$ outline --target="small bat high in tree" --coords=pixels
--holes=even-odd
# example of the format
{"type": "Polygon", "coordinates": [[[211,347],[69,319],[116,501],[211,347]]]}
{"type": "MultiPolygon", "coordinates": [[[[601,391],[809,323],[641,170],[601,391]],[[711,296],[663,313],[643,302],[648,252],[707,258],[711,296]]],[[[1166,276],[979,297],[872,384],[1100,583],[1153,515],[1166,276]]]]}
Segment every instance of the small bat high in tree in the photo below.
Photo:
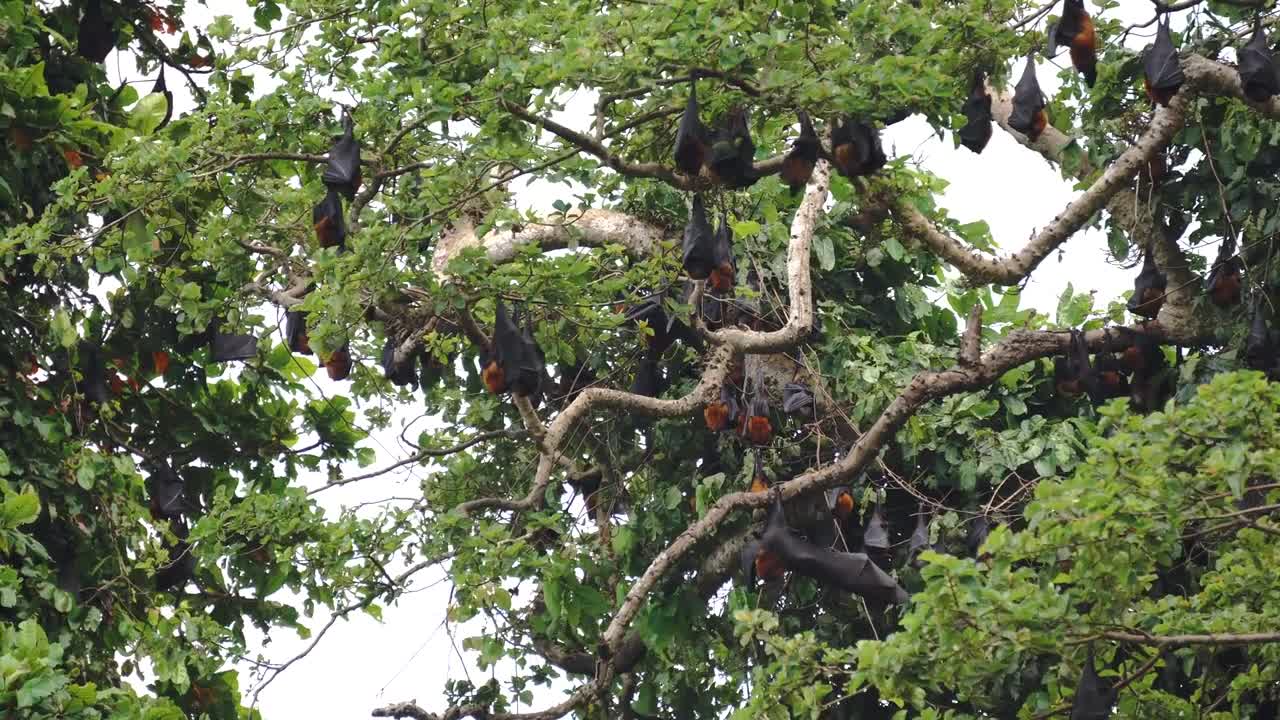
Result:
{"type": "Polygon", "coordinates": [[[159,69],[159,74],[152,90],[153,95],[157,93],[162,95],[166,104],[165,112],[159,124],[154,128],[153,132],[158,131],[166,126],[170,121],[172,117],[174,106],[173,94],[167,87],[164,70],[164,64],[162,63],[159,69]]]}
{"type": "Polygon", "coordinates": [[[1154,258],[1154,254],[1149,247],[1144,255],[1143,266],[1135,280],[1134,290],[1127,304],[1129,312],[1142,317],[1150,319],[1157,317],[1164,303],[1167,284],[1167,276],[1157,268],[1154,258]]]}
{"type": "Polygon", "coordinates": [[[783,410],[786,414],[809,418],[813,418],[815,407],[814,395],[808,386],[794,382],[785,384],[783,392],[783,410]]]}
{"type": "Polygon", "coordinates": [[[306,311],[287,311],[285,315],[286,319],[286,338],[288,347],[291,352],[302,354],[313,354],[309,342],[309,337],[306,325],[306,311]]]}
{"type": "Polygon", "coordinates": [[[963,106],[962,111],[966,117],[966,123],[958,132],[961,144],[975,153],[981,153],[993,135],[992,99],[985,86],[985,73],[979,69],[974,71],[969,94],[963,106]]]}
{"type": "Polygon", "coordinates": [[[709,157],[707,168],[712,179],[731,188],[745,188],[755,183],[759,179],[753,167],[755,147],[749,131],[747,115],[744,109],[736,107],[729,110],[724,119],[723,126],[712,134],[709,157]]]}
{"type": "Polygon", "coordinates": [[[157,459],[146,462],[146,466],[149,471],[146,481],[151,516],[155,521],[180,519],[187,508],[184,490],[184,482],[172,468],[166,460],[157,459]]]}
{"type": "Polygon", "coordinates": [[[866,554],[839,552],[817,546],[800,538],[787,524],[779,493],[775,489],[764,528],[759,538],[749,541],[740,554],[741,564],[749,583],[754,585],[756,576],[766,580],[778,578],[787,570],[812,578],[821,585],[856,594],[871,600],[895,604],[905,603],[910,598],[893,578],[881,570],[866,554]]]}
{"type": "Polygon", "coordinates": [[[809,116],[805,111],[798,111],[800,134],[794,141],[791,149],[784,159],[781,172],[781,176],[793,195],[798,194],[808,182],[814,169],[819,155],[820,143],[809,116]]]}
{"type": "Polygon", "coordinates": [[[351,201],[362,181],[360,144],[354,137],[354,121],[349,113],[343,112],[343,134],[336,139],[328,154],[327,166],[323,176],[323,182],[329,188],[338,192],[351,201]]]}
{"type": "Polygon", "coordinates": [[[1097,392],[1097,382],[1089,356],[1088,346],[1083,333],[1074,329],[1070,331],[1070,339],[1066,355],[1055,358],[1055,385],[1058,392],[1065,395],[1072,396],[1087,392],[1092,398],[1097,392]]]}
{"type": "Polygon", "coordinates": [[[397,347],[397,343],[393,337],[388,337],[381,353],[381,365],[384,371],[384,375],[394,386],[401,387],[417,384],[417,369],[415,363],[415,357],[411,356],[403,358],[400,362],[396,362],[395,356],[397,347]]]}
{"type": "Polygon", "coordinates": [[[1247,367],[1269,373],[1274,372],[1277,367],[1277,335],[1271,330],[1267,320],[1267,309],[1263,297],[1259,294],[1254,298],[1252,316],[1244,348],[1244,359],[1247,367]]]}
{"type": "Polygon", "coordinates": [[[212,327],[209,345],[212,360],[216,362],[225,362],[247,360],[257,356],[258,340],[255,336],[247,334],[229,334],[221,332],[219,322],[215,320],[212,327]]]}
{"type": "Polygon", "coordinates": [[[81,341],[78,346],[80,369],[82,378],[79,384],[80,391],[89,402],[99,404],[107,402],[110,396],[107,385],[105,366],[101,351],[96,345],[87,341],[81,341]]]}
{"type": "Polygon", "coordinates": [[[634,394],[649,397],[656,397],[661,393],[663,380],[660,371],[658,359],[655,353],[649,352],[642,357],[637,367],[636,375],[630,390],[634,394]]]}
{"type": "Polygon", "coordinates": [[[545,367],[541,352],[533,338],[528,327],[522,330],[518,323],[518,317],[512,318],[500,298],[495,311],[495,326],[492,351],[482,358],[484,365],[482,376],[486,386],[493,394],[501,394],[509,390],[516,395],[531,396],[538,392],[545,367]]]}
{"type": "Polygon", "coordinates": [[[1151,102],[1156,105],[1167,106],[1182,85],[1184,78],[1181,69],[1177,50],[1173,44],[1167,13],[1158,23],[1156,36],[1154,44],[1146,49],[1143,57],[1144,81],[1146,92],[1151,102]]]}
{"type": "Polygon", "coordinates": [[[722,213],[714,237],[713,253],[714,257],[714,266],[708,278],[708,286],[715,292],[723,295],[731,292],[735,286],[736,264],[732,247],[732,232],[728,225],[726,216],[722,213]]]}
{"type": "Polygon", "coordinates": [[[1117,691],[1096,673],[1093,650],[1090,646],[1072,705],[1070,719],[1075,720],[1105,720],[1112,715],[1112,710],[1117,700],[1117,691]]]}
{"type": "Polygon", "coordinates": [[[852,121],[847,115],[835,122],[832,132],[832,155],[835,166],[845,177],[852,178],[870,175],[884,166],[887,160],[882,148],[878,131],[865,123],[852,121]]]}
{"type": "Polygon", "coordinates": [[[1048,33],[1050,44],[1046,54],[1050,57],[1056,54],[1056,45],[1065,45],[1069,47],[1073,66],[1084,78],[1087,86],[1092,87],[1096,80],[1096,37],[1093,21],[1085,9],[1083,0],[1064,0],[1062,15],[1056,26],[1049,29],[1048,33]]]}
{"type": "Polygon", "coordinates": [[[716,266],[715,247],[715,237],[711,226],[707,218],[704,204],[700,193],[693,196],[688,222],[684,230],[682,245],[682,254],[683,266],[687,275],[694,280],[703,280],[708,278],[716,266]]]}
{"type": "Polygon", "coordinates": [[[1227,237],[1221,244],[1217,256],[1205,281],[1205,290],[1214,304],[1220,307],[1227,307],[1240,303],[1242,287],[1242,261],[1236,253],[1234,238],[1227,237]]]}
{"type": "Polygon", "coordinates": [[[675,146],[675,161],[677,168],[687,175],[698,175],[708,160],[708,133],[699,116],[699,110],[696,94],[696,81],[691,81],[689,95],[686,107],[681,117],[677,132],[675,146]]]}
{"type": "Polygon", "coordinates": [[[324,363],[328,377],[332,380],[337,381],[342,381],[348,378],[353,367],[353,362],[348,343],[344,343],[342,347],[332,353],[324,363]]]}
{"type": "Polygon", "coordinates": [[[1015,86],[1015,91],[1008,123],[1010,127],[1034,142],[1048,125],[1048,119],[1045,112],[1046,102],[1037,80],[1033,54],[1029,54],[1021,78],[1015,86]]]}
{"type": "Polygon", "coordinates": [[[761,367],[753,377],[750,390],[750,397],[747,403],[747,410],[743,415],[740,430],[741,435],[757,446],[768,445],[772,438],[772,429],[769,416],[769,407],[767,393],[763,379],[763,370],[761,367]]]}
{"type": "Polygon", "coordinates": [[[320,247],[337,247],[340,252],[345,250],[346,230],[343,214],[341,196],[331,187],[327,192],[325,198],[313,208],[313,224],[320,247]]]}
{"type": "Polygon", "coordinates": [[[707,427],[711,432],[720,432],[730,429],[738,418],[740,411],[739,403],[729,385],[726,383],[721,386],[719,398],[707,404],[704,410],[704,420],[707,427]]]}
{"type": "Polygon", "coordinates": [[[1256,103],[1265,102],[1280,91],[1280,79],[1266,35],[1260,21],[1255,21],[1254,32],[1249,42],[1238,51],[1238,71],[1243,90],[1247,98],[1256,103]]]}
{"type": "Polygon", "coordinates": [[[113,22],[105,15],[102,0],[87,0],[80,18],[77,36],[77,51],[79,55],[94,63],[101,64],[115,47],[118,39],[113,22]]]}
{"type": "Polygon", "coordinates": [[[748,491],[754,493],[767,492],[770,486],[769,480],[764,468],[761,455],[758,449],[754,453],[754,464],[751,483],[748,491]]]}

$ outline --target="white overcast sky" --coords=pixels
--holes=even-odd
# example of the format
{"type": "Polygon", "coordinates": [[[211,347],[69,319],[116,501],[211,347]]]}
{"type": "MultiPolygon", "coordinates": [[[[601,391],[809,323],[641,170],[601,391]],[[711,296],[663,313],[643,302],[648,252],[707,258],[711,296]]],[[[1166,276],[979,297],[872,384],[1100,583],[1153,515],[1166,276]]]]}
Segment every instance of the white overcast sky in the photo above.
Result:
{"type": "MultiPolygon", "coordinates": [[[[429,711],[443,710],[442,686],[447,679],[469,675],[478,684],[488,678],[459,657],[443,624],[450,589],[439,573],[419,580],[397,606],[385,608],[382,624],[362,615],[337,624],[315,650],[288,670],[260,695],[258,706],[268,720],[296,718],[361,718],[380,705],[414,698],[429,711]]],[[[1016,250],[1041,226],[1052,220],[1077,194],[1055,169],[998,129],[981,156],[953,146],[949,137],[940,141],[920,118],[912,118],[887,129],[883,140],[891,156],[909,154],[950,183],[940,202],[961,222],[985,220],[1003,251],[1016,250]]],[[[1133,272],[1107,265],[1105,235],[1090,229],[1071,239],[1066,254],[1050,256],[1032,276],[1021,304],[1053,315],[1058,297],[1070,279],[1076,291],[1096,291],[1103,304],[1131,287],[1133,272]]],[[[329,511],[395,496],[414,497],[425,468],[409,468],[363,484],[358,483],[319,494],[320,503],[329,511]]],[[[188,27],[205,27],[216,14],[231,14],[242,28],[251,25],[252,11],[242,0],[218,0],[211,8],[192,3],[183,18],[188,27]]],[[[564,185],[536,184],[517,188],[517,199],[523,206],[549,211],[554,201],[568,195],[564,185]]],[[[400,441],[398,424],[392,431],[376,434],[373,444],[379,455],[375,468],[383,467],[411,453],[400,441]]],[[[309,642],[282,631],[261,649],[273,662],[289,659],[309,642]]],[[[571,97],[567,109],[556,119],[584,130],[594,98],[583,92],[571,97]]],[[[1153,11],[1149,0],[1125,0],[1108,12],[1128,23],[1146,21],[1153,11]]],[[[176,73],[167,75],[180,113],[192,107],[191,96],[176,73]]],[[[1056,69],[1043,63],[1038,77],[1047,95],[1057,90],[1056,69]]],[[[131,60],[107,61],[116,76],[138,81],[131,60]]],[[[345,384],[330,382],[322,371],[315,378],[326,394],[344,394],[345,384]]],[[[264,92],[275,86],[273,78],[257,72],[257,90],[264,92]]],[[[1148,42],[1149,35],[1136,34],[1128,41],[1137,48],[1148,42]]],[[[242,669],[242,687],[252,689],[247,666],[242,669]]],[[[314,617],[309,626],[318,630],[328,618],[314,617]]],[[[309,486],[323,484],[323,477],[303,478],[309,486]]],[[[456,633],[459,651],[464,632],[456,633]]],[[[349,474],[370,471],[351,467],[349,474]]]]}

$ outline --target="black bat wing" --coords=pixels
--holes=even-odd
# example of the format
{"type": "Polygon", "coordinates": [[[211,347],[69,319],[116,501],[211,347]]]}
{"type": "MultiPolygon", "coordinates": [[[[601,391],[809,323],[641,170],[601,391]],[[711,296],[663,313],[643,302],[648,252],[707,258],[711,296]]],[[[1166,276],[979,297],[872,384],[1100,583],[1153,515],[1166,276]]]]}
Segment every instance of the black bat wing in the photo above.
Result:
{"type": "Polygon", "coordinates": [[[1045,107],[1045,101],[1039,85],[1035,70],[1033,57],[1028,56],[1022,76],[1016,85],[1009,121],[1010,127],[1025,135],[1032,134],[1036,117],[1045,107]]]}
{"type": "Polygon", "coordinates": [[[258,339],[254,336],[247,334],[227,334],[223,333],[215,327],[210,343],[211,359],[216,362],[223,362],[247,360],[257,356],[258,339]]]}
{"type": "Polygon", "coordinates": [[[346,229],[341,200],[338,194],[334,189],[330,188],[321,202],[314,207],[312,220],[317,232],[318,238],[322,247],[338,247],[340,251],[345,249],[346,229]]]}
{"type": "Polygon", "coordinates": [[[395,352],[397,348],[397,343],[393,337],[388,337],[381,354],[381,364],[386,378],[396,386],[417,385],[417,374],[415,370],[415,358],[412,356],[405,358],[398,364],[395,360],[395,352]]]}
{"type": "Polygon", "coordinates": [[[682,172],[691,175],[698,175],[706,160],[708,139],[706,129],[699,117],[698,103],[696,97],[696,82],[691,82],[687,104],[678,126],[675,147],[675,163],[682,172]]]}
{"type": "Polygon", "coordinates": [[[82,377],[81,385],[82,391],[86,399],[94,403],[104,403],[108,401],[109,395],[106,381],[105,366],[101,350],[94,344],[83,340],[79,345],[80,366],[82,377]]]}
{"type": "Polygon", "coordinates": [[[337,140],[329,151],[327,167],[323,175],[325,185],[343,194],[349,201],[353,199],[357,188],[361,181],[361,162],[360,143],[354,138],[352,118],[347,114],[344,118],[344,131],[342,136],[337,140]]]}
{"type": "Polygon", "coordinates": [[[1145,54],[1143,60],[1145,79],[1150,87],[1159,90],[1176,90],[1184,81],[1177,50],[1173,43],[1167,19],[1159,23],[1154,44],[1145,54]]]}
{"type": "Polygon", "coordinates": [[[312,352],[310,347],[306,324],[306,311],[287,311],[285,315],[286,321],[286,333],[287,345],[292,352],[308,354],[312,352]]]}
{"type": "Polygon", "coordinates": [[[694,194],[689,219],[684,231],[682,246],[682,258],[684,269],[690,278],[701,280],[707,278],[715,265],[714,234],[707,218],[704,204],[700,194],[694,194]]]}
{"type": "Polygon", "coordinates": [[[812,415],[814,404],[813,394],[807,386],[799,383],[788,383],[784,386],[783,399],[783,411],[788,414],[812,415]]]}
{"type": "Polygon", "coordinates": [[[981,70],[977,70],[974,74],[970,92],[962,108],[967,122],[958,132],[962,145],[975,153],[981,153],[992,137],[993,131],[992,98],[985,90],[985,76],[981,70]]]}
{"type": "Polygon", "coordinates": [[[157,518],[171,520],[180,518],[187,507],[184,490],[184,483],[166,460],[155,460],[148,464],[149,473],[146,482],[151,508],[157,518]]]}
{"type": "Polygon", "coordinates": [[[1280,92],[1280,82],[1272,53],[1267,41],[1266,35],[1261,24],[1257,24],[1251,39],[1238,53],[1238,71],[1246,96],[1254,102],[1264,102],[1274,95],[1280,92]]]}
{"type": "Polygon", "coordinates": [[[1110,717],[1117,698],[1117,693],[1112,686],[1099,677],[1095,668],[1093,652],[1090,650],[1073,700],[1070,718],[1074,720],[1105,720],[1110,717]]]}

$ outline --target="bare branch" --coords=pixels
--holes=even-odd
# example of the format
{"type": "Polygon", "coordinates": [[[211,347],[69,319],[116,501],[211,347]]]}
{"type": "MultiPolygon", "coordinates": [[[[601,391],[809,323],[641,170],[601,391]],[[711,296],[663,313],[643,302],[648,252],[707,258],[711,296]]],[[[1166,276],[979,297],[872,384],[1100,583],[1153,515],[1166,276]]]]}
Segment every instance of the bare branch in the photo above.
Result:
{"type": "Polygon", "coordinates": [[[981,302],[975,302],[969,313],[959,352],[959,360],[961,364],[969,366],[977,365],[980,358],[980,345],[982,326],[983,306],[981,302]]]}

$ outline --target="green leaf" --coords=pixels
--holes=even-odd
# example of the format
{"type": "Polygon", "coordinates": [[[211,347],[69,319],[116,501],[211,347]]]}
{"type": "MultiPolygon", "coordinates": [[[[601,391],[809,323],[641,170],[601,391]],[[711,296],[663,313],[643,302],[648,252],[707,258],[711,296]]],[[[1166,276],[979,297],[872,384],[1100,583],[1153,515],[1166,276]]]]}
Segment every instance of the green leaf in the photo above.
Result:
{"type": "Polygon", "coordinates": [[[159,126],[169,109],[168,100],[162,93],[149,93],[141,98],[130,113],[129,118],[129,127],[135,130],[142,135],[151,135],[159,126]]]}
{"type": "Polygon", "coordinates": [[[819,267],[823,271],[829,271],[835,268],[835,262],[834,247],[831,239],[826,234],[815,233],[812,242],[813,248],[816,255],[819,267]]]}

